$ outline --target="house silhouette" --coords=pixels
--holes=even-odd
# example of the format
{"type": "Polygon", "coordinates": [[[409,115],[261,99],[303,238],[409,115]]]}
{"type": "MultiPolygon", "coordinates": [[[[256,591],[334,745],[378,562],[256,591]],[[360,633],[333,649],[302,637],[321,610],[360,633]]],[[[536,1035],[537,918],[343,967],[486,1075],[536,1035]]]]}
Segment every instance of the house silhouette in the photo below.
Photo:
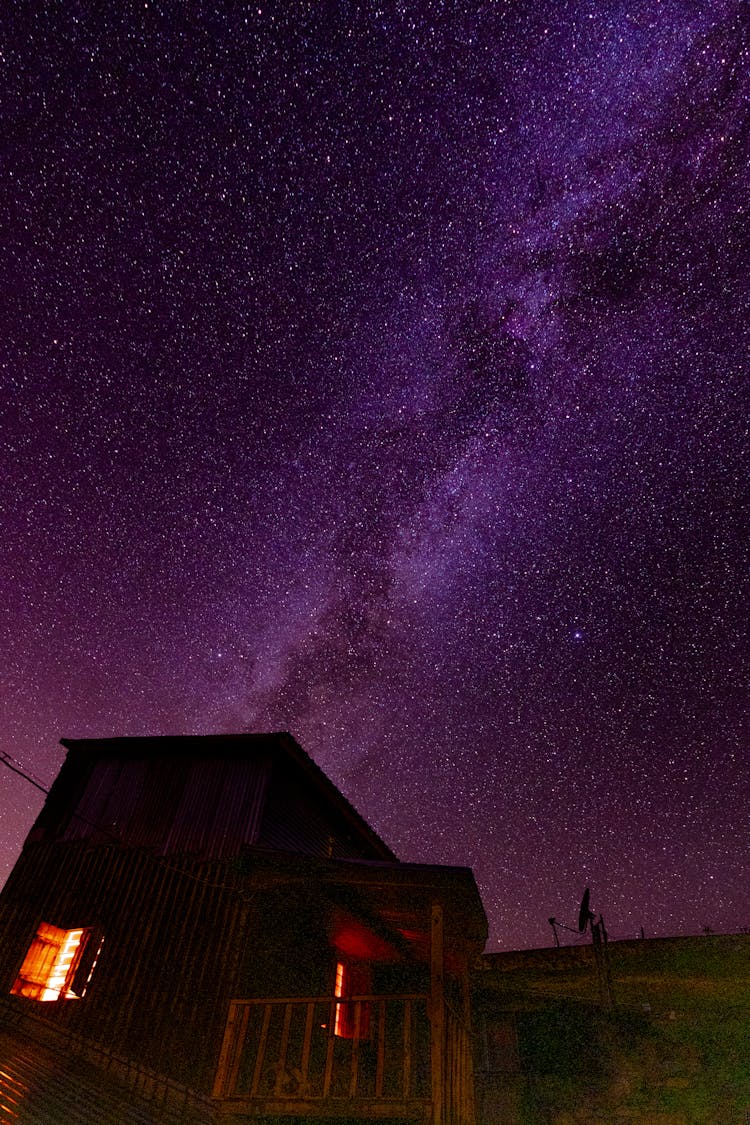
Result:
{"type": "Polygon", "coordinates": [[[113,1075],[164,1114],[181,1098],[184,1120],[279,1119],[414,1121],[470,1125],[474,1122],[469,969],[486,942],[486,918],[472,873],[468,868],[402,863],[288,733],[64,740],[67,756],[0,897],[0,985],[6,1022],[113,1075]]]}

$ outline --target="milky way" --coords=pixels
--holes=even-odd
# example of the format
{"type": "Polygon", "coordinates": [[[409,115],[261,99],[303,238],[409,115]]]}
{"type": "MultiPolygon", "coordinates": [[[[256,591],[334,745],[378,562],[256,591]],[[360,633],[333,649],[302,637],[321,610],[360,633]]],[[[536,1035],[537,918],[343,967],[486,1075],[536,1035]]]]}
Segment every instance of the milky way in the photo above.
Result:
{"type": "MultiPolygon", "coordinates": [[[[248,7],[156,4],[21,6],[3,22],[2,297],[2,747],[48,784],[61,762],[60,736],[289,729],[404,860],[473,865],[490,919],[491,947],[547,944],[550,914],[571,922],[586,883],[614,938],[748,926],[749,421],[750,15],[742,2],[309,3],[248,7]]],[[[39,792],[4,770],[0,851],[6,872],[39,805],[39,792]]]]}

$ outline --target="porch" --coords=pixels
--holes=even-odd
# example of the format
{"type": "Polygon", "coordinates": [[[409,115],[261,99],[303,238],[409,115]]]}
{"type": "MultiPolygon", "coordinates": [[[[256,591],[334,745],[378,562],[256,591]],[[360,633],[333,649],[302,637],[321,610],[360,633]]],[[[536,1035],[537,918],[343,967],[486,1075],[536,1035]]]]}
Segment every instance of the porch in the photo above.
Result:
{"type": "Polygon", "coordinates": [[[258,940],[237,979],[241,989],[227,1002],[225,1026],[215,1068],[212,1095],[218,1118],[302,1118],[423,1122],[432,1125],[475,1125],[468,967],[470,959],[483,944],[487,925],[470,871],[463,869],[348,861],[282,862],[275,858],[266,878],[261,860],[253,871],[254,886],[264,893],[264,918],[271,927],[258,940]],[[288,982],[286,991],[275,990],[281,980],[288,982]],[[278,905],[271,910],[271,893],[278,905]]]}
{"type": "Polygon", "coordinates": [[[474,1125],[471,1040],[463,1020],[444,1003],[436,1007],[427,995],[403,995],[364,995],[343,999],[326,997],[232,1000],[212,1094],[220,1117],[274,1115],[332,1119],[338,1117],[361,1120],[394,1119],[443,1125],[474,1125]]]}

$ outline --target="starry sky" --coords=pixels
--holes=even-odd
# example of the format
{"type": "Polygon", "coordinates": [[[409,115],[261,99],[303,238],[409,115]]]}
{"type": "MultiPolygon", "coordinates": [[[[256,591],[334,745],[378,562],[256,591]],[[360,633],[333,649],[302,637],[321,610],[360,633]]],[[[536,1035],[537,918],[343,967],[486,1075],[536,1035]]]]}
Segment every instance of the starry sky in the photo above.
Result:
{"type": "MultiPolygon", "coordinates": [[[[62,762],[59,737],[289,729],[404,860],[472,865],[491,921],[490,950],[550,944],[549,915],[574,924],[585,884],[614,938],[737,930],[750,924],[747,892],[750,791],[749,483],[750,9],[738,0],[455,0],[230,4],[80,3],[14,5],[0,31],[2,128],[0,278],[1,748],[48,785],[62,762]]],[[[43,795],[6,769],[0,777],[0,876],[7,874],[43,795]]]]}

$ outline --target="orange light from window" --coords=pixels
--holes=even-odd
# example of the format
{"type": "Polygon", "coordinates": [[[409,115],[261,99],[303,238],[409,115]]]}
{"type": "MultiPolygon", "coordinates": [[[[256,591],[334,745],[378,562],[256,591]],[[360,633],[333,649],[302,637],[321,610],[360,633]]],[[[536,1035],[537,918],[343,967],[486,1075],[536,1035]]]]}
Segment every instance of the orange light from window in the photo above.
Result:
{"type": "Polygon", "coordinates": [[[54,1001],[62,997],[66,999],[77,999],[79,995],[71,990],[74,975],[90,931],[82,929],[65,930],[42,922],[27,953],[11,992],[15,994],[42,1001],[54,1001]]]}
{"type": "MultiPolygon", "coordinates": [[[[336,997],[343,997],[345,994],[345,983],[346,973],[345,966],[339,962],[336,967],[336,971],[335,988],[334,993],[336,997]]],[[[335,1015],[334,1034],[337,1036],[345,1036],[344,1026],[345,1022],[345,1005],[341,1004],[336,1004],[335,1015]]]]}
{"type": "Polygon", "coordinates": [[[80,929],[67,931],[54,964],[52,971],[47,980],[47,987],[41,999],[57,999],[60,994],[64,993],[68,996],[73,996],[72,992],[68,993],[66,987],[70,977],[75,957],[80,946],[84,931],[80,929]]]}
{"type": "Polygon", "coordinates": [[[341,963],[337,962],[334,994],[336,998],[340,998],[343,1002],[335,1005],[334,1034],[342,1038],[351,1039],[365,1039],[369,1036],[370,1005],[368,1000],[361,998],[371,991],[371,980],[369,966],[364,962],[341,963]]]}

